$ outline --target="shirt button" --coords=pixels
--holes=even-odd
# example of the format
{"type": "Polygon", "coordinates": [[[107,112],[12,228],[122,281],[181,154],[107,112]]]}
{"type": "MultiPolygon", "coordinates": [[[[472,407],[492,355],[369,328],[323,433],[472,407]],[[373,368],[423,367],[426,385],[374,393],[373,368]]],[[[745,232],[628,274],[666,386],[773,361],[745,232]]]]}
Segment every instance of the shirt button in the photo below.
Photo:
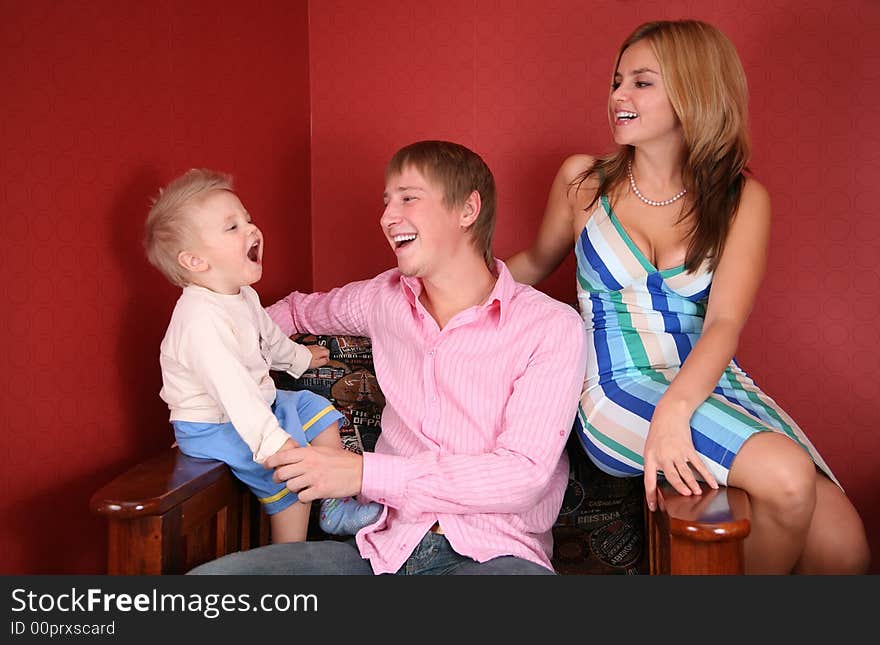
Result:
{"type": "Polygon", "coordinates": [[[428,355],[433,357],[435,353],[435,349],[434,351],[433,349],[428,351],[428,355]]]}
{"type": "Polygon", "coordinates": [[[419,318],[422,319],[424,319],[425,315],[424,317],[424,314],[419,314],[419,318]]]}

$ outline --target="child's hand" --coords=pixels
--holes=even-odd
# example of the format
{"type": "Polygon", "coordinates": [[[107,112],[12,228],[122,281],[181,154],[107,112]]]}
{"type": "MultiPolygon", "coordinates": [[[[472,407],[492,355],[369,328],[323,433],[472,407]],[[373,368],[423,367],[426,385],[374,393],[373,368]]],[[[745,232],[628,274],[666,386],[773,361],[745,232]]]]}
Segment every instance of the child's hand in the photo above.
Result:
{"type": "Polygon", "coordinates": [[[311,352],[312,356],[311,360],[309,364],[309,369],[320,367],[327,364],[329,361],[329,351],[326,347],[318,345],[306,345],[307,349],[311,352]]]}
{"type": "Polygon", "coordinates": [[[289,437],[285,442],[278,450],[277,452],[285,451],[285,450],[297,448],[299,447],[299,444],[289,437]]]}

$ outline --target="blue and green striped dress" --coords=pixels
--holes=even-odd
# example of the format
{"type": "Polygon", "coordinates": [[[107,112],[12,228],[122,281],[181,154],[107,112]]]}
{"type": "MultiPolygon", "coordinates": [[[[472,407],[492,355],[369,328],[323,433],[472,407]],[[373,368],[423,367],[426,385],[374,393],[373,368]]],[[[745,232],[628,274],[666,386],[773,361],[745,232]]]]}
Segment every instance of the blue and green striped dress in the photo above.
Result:
{"type": "MultiPolygon", "coordinates": [[[[633,476],[642,474],[644,445],[655,406],[678,372],[702,331],[712,277],[705,265],[694,273],[686,273],[683,266],[661,271],[655,268],[630,238],[603,195],[598,202],[575,246],[579,304],[590,346],[586,378],[576,422],[576,432],[585,451],[599,468],[615,476],[633,476]]],[[[691,418],[692,442],[717,480],[726,484],[730,466],[744,441],[755,432],[772,431],[787,435],[808,451],[815,463],[836,483],[833,474],[798,425],[732,360],[712,393],[691,418]]]]}

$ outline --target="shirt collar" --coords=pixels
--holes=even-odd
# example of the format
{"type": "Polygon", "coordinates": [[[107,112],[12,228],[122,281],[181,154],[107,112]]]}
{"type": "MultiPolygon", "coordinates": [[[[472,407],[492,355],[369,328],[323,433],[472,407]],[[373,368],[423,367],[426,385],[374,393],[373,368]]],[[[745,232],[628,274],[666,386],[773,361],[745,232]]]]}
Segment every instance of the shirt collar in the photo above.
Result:
{"type": "MultiPolygon", "coordinates": [[[[487,299],[478,309],[487,309],[497,306],[499,313],[499,326],[506,321],[506,311],[516,291],[516,283],[513,278],[505,263],[499,259],[495,258],[497,280],[487,299]]],[[[410,305],[415,309],[423,287],[420,279],[401,275],[400,280],[402,290],[410,305]]]]}
{"type": "Polygon", "coordinates": [[[499,312],[499,325],[503,325],[508,315],[506,312],[510,309],[510,304],[516,292],[516,283],[512,275],[504,262],[496,258],[495,261],[498,278],[495,285],[486,302],[485,307],[495,306],[496,302],[499,312]]]}
{"type": "Polygon", "coordinates": [[[401,288],[407,300],[412,307],[416,307],[416,304],[422,290],[422,285],[420,279],[406,276],[401,273],[400,276],[400,282],[401,288]]]}

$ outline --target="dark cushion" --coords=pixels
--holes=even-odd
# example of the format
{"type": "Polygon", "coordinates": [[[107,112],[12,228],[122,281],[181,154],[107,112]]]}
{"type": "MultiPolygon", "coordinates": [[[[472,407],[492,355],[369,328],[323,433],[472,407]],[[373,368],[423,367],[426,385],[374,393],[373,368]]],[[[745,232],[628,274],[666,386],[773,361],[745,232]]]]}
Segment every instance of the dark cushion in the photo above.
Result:
{"type": "MultiPolygon", "coordinates": [[[[573,433],[567,447],[571,466],[569,483],[559,517],[553,529],[554,541],[553,565],[560,574],[624,573],[631,574],[647,572],[641,478],[622,479],[607,475],[591,464],[573,433]]],[[[373,450],[380,432],[381,412],[386,402],[375,377],[370,338],[349,336],[319,336],[302,334],[291,337],[294,341],[304,344],[319,344],[329,348],[330,360],[327,366],[307,372],[298,380],[283,372],[271,372],[278,389],[293,390],[307,389],[327,397],[347,419],[340,432],[344,448],[357,452],[373,450]]],[[[311,539],[316,537],[314,520],[309,535],[311,539]]],[[[317,503],[313,508],[313,520],[318,507],[317,503]]]]}
{"type": "Polygon", "coordinates": [[[570,463],[569,482],[558,518],[553,530],[554,538],[553,566],[561,574],[639,574],[648,572],[647,550],[645,545],[643,477],[620,478],[609,475],[597,468],[582,449],[573,431],[566,448],[570,463]]]}
{"type": "Polygon", "coordinates": [[[330,352],[330,360],[327,366],[308,371],[298,380],[283,372],[271,372],[277,388],[285,390],[309,390],[328,398],[347,420],[340,431],[343,446],[353,452],[372,451],[380,432],[381,412],[386,402],[376,380],[372,358],[371,342],[369,338],[350,336],[319,336],[302,334],[291,337],[294,341],[305,345],[316,344],[326,346],[330,352]]]}

